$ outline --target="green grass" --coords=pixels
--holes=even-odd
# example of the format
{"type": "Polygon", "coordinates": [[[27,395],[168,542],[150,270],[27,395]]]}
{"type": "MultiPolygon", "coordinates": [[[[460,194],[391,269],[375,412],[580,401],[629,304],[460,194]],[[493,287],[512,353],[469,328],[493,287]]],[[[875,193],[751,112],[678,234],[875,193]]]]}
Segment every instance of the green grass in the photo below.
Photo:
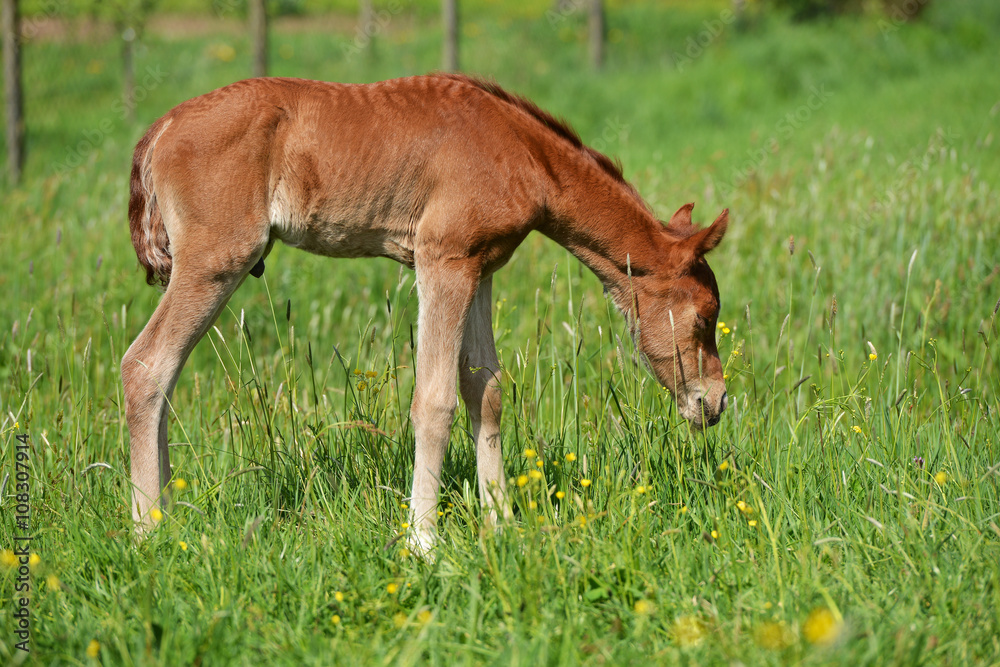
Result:
{"type": "MultiPolygon", "coordinates": [[[[609,15],[614,38],[604,73],[583,69],[585,25],[577,15],[551,26],[539,7],[534,17],[465,13],[464,63],[568,118],[586,139],[622,159],[627,174],[662,218],[689,200],[704,221],[730,206],[732,231],[710,258],[722,291],[720,344],[733,403],[720,424],[703,436],[689,432],[667,396],[635,361],[620,317],[602,296],[599,282],[561,248],[531,236],[495,280],[495,329],[503,365],[505,469],[515,483],[519,518],[499,533],[482,532],[468,419],[460,409],[446,460],[441,545],[432,563],[407,555],[400,540],[414,447],[409,421],[416,305],[412,274],[387,260],[327,260],[276,247],[263,280],[247,282],[191,358],[176,390],[170,436],[175,476],[188,484],[151,538],[137,545],[130,537],[127,437],[120,407],[119,360],[156,305],[158,294],[144,285],[129,240],[124,214],[131,147],[149,122],[183,100],[246,75],[248,44],[232,23],[211,24],[207,33],[167,37],[152,30],[138,56],[139,79],[154,71],[132,124],[114,107],[120,87],[115,46],[84,40],[30,42],[25,49],[29,158],[22,186],[4,186],[0,223],[0,454],[3,474],[14,473],[16,433],[30,436],[33,581],[31,655],[14,650],[15,570],[0,568],[0,659],[13,664],[90,664],[86,647],[96,639],[105,664],[482,664],[995,664],[1000,661],[1000,449],[997,298],[1000,273],[997,49],[1000,25],[992,4],[936,2],[924,23],[884,34],[875,19],[795,26],[769,16],[726,29],[689,63],[677,57],[718,10],[622,7],[609,15]],[[542,456],[545,481],[516,482],[535,465],[526,448],[542,456]],[[812,643],[827,618],[835,625],[831,645],[812,643]]],[[[435,69],[439,32],[429,17],[402,12],[379,34],[373,56],[342,57],[352,34],[278,24],[273,38],[273,74],[361,82],[435,69]]],[[[11,478],[1,497],[0,549],[12,547],[16,504],[11,478]]]]}

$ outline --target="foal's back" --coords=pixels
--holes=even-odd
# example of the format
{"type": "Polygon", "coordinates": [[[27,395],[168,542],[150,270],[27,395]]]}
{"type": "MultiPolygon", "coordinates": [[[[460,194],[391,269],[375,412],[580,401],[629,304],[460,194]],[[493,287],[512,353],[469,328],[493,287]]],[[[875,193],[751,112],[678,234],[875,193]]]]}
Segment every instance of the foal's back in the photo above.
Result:
{"type": "Polygon", "coordinates": [[[415,245],[422,238],[468,249],[494,244],[507,235],[519,242],[542,210],[544,183],[535,167],[541,146],[532,144],[534,126],[529,115],[462,77],[424,76],[364,85],[341,84],[292,79],[253,79],[239,82],[178,105],[149,131],[157,136],[151,164],[155,181],[170,184],[157,194],[177,200],[173,211],[184,223],[262,225],[256,232],[328,257],[387,256],[413,266],[415,245]]]}

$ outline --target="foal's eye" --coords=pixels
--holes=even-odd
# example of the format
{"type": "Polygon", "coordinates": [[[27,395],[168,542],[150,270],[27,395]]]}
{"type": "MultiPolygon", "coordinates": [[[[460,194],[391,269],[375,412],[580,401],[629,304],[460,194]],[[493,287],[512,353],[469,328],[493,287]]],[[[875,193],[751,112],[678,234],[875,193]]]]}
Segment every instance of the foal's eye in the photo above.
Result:
{"type": "Polygon", "coordinates": [[[696,317],[696,326],[700,329],[704,329],[708,327],[709,323],[708,319],[703,316],[699,314],[696,317]]]}

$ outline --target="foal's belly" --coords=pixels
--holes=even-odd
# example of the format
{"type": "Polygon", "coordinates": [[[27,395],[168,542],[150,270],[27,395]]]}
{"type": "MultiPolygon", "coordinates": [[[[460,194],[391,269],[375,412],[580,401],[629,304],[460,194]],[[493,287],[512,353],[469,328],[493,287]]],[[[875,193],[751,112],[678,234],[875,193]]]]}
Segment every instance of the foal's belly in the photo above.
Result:
{"type": "Polygon", "coordinates": [[[414,264],[412,230],[408,220],[401,219],[391,211],[379,211],[364,202],[335,203],[328,201],[310,205],[293,199],[290,192],[279,186],[271,197],[270,216],[272,234],[287,245],[326,257],[388,257],[412,268],[414,264]]]}

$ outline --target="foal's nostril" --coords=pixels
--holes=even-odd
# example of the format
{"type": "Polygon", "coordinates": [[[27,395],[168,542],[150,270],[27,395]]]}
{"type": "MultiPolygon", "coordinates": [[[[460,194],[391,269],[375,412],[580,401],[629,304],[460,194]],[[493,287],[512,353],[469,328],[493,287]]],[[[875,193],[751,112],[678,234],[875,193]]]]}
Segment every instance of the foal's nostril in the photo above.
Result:
{"type": "Polygon", "coordinates": [[[725,390],[722,395],[720,404],[720,408],[719,412],[720,414],[725,411],[728,405],[728,395],[725,390]]]}

